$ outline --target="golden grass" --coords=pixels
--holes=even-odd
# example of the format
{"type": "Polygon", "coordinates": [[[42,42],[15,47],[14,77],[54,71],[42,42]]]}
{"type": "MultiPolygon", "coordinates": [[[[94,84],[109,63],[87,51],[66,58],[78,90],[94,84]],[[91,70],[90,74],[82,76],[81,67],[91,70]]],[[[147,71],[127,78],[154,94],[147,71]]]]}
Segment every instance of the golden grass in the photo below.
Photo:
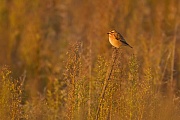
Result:
{"type": "Polygon", "coordinates": [[[180,4],[179,0],[145,0],[141,1],[131,0],[111,1],[107,0],[101,1],[95,1],[89,0],[85,1],[79,0],[76,1],[70,0],[61,1],[57,0],[48,0],[44,1],[40,0],[28,1],[10,0],[12,1],[0,0],[0,101],[0,119],[5,120],[13,119],[34,120],[107,120],[180,120],[180,102],[179,98],[180,78],[180,66],[179,62],[180,58],[180,43],[179,10],[180,4]],[[113,29],[118,30],[133,47],[133,50],[126,47],[118,49],[111,48],[106,33],[113,29]],[[4,66],[6,64],[11,67],[4,66]]]}

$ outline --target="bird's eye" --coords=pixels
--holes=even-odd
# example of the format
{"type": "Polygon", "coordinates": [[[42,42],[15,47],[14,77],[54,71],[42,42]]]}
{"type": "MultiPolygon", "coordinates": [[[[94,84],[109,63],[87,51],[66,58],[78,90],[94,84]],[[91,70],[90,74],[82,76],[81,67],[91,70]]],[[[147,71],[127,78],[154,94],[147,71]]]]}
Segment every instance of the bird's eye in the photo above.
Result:
{"type": "Polygon", "coordinates": [[[111,33],[115,33],[114,29],[113,31],[112,29],[111,33]]]}

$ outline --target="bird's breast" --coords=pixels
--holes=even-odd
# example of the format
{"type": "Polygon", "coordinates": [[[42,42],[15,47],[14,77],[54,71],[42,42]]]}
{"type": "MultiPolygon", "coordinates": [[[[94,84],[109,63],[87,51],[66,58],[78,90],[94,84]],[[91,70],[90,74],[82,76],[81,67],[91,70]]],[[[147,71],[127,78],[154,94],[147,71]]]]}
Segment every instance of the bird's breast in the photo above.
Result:
{"type": "Polygon", "coordinates": [[[120,41],[115,39],[116,38],[109,37],[109,41],[114,47],[119,48],[121,46],[121,42],[120,41]]]}

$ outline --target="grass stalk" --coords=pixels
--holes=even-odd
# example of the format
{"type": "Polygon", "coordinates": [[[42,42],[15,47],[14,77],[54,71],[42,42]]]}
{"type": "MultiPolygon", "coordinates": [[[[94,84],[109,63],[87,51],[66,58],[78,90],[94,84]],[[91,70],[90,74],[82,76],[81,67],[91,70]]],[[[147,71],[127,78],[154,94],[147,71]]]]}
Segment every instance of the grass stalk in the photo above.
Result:
{"type": "Polygon", "coordinates": [[[102,101],[104,98],[105,92],[108,85],[108,83],[112,74],[113,68],[114,67],[117,56],[117,51],[118,49],[117,48],[113,48],[113,52],[111,61],[112,61],[110,66],[107,72],[107,75],[104,82],[102,90],[100,97],[100,99],[97,110],[96,116],[96,120],[98,120],[101,107],[102,107],[102,101]]]}

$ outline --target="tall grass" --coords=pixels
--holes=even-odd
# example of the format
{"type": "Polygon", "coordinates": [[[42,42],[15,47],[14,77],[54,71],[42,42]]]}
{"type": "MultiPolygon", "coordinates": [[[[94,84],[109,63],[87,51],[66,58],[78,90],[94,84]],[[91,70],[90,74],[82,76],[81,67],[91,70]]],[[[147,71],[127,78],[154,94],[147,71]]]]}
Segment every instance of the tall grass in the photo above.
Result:
{"type": "Polygon", "coordinates": [[[179,101],[180,75],[178,74],[180,70],[180,66],[179,62],[180,58],[180,43],[179,10],[180,4],[179,0],[131,0],[111,1],[107,0],[99,1],[86,0],[86,1],[79,0],[75,1],[71,0],[45,0],[24,1],[12,0],[1,0],[0,3],[0,91],[0,119],[6,120],[10,119],[49,120],[106,120],[171,120],[180,120],[179,101]],[[126,41],[132,45],[133,49],[125,47],[118,49],[111,48],[106,32],[115,29],[125,37],[126,41]],[[6,63],[9,67],[4,66],[6,63]]]}
{"type": "Polygon", "coordinates": [[[0,84],[1,89],[0,94],[0,113],[1,119],[20,119],[26,116],[23,113],[22,97],[23,89],[23,81],[17,80],[13,80],[10,75],[11,73],[11,71],[6,67],[4,67],[1,69],[0,78],[1,76],[0,81],[1,79],[0,84]]]}
{"type": "Polygon", "coordinates": [[[82,59],[83,48],[81,43],[75,43],[69,50],[67,54],[68,58],[65,63],[65,70],[63,73],[64,78],[55,78],[50,86],[44,90],[44,95],[38,95],[38,97],[22,102],[23,92],[23,84],[16,83],[19,80],[13,80],[10,75],[11,71],[6,67],[1,68],[1,108],[0,113],[3,119],[42,119],[54,120],[67,119],[73,120],[86,119],[94,120],[95,119],[99,120],[110,119],[115,120],[113,119],[144,120],[150,120],[154,119],[158,120],[167,119],[179,119],[179,98],[172,94],[173,97],[164,96],[161,92],[159,87],[160,87],[154,79],[151,68],[145,68],[143,75],[140,75],[139,63],[136,55],[133,54],[128,57],[124,56],[122,49],[112,49],[112,59],[108,60],[101,56],[99,56],[97,60],[91,75],[91,79],[88,77],[89,73],[84,67],[85,65],[83,57],[82,59]]]}

